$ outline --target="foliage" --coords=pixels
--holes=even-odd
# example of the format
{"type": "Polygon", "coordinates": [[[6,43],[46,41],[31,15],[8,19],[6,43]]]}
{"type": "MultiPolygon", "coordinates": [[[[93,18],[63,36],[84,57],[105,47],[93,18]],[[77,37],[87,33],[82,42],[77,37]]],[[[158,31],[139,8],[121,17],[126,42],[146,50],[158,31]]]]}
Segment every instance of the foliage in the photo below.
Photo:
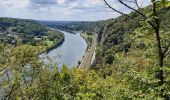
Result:
{"type": "Polygon", "coordinates": [[[50,27],[65,31],[67,31],[71,33],[74,33],[74,31],[81,31],[86,32],[90,34],[94,33],[96,29],[97,31],[97,27],[101,26],[100,25],[99,23],[101,22],[99,21],[94,22],[84,21],[40,21],[40,23],[42,23],[50,27]],[[95,30],[94,29],[95,27],[95,30]]]}
{"type": "MultiPolygon", "coordinates": [[[[101,30],[98,31],[99,37],[98,36],[99,46],[97,49],[97,66],[87,71],[79,68],[75,68],[69,69],[64,65],[60,70],[55,64],[51,64],[47,65],[43,63],[39,57],[40,51],[43,48],[29,45],[21,45],[13,47],[6,45],[0,44],[0,73],[1,77],[0,80],[1,84],[0,88],[1,98],[14,100],[16,99],[31,100],[29,99],[38,100],[105,100],[164,100],[160,94],[162,88],[167,100],[169,100],[170,96],[170,75],[169,77],[170,69],[170,56],[168,52],[164,60],[164,65],[162,70],[164,71],[165,81],[161,87],[158,83],[159,72],[160,68],[158,64],[157,58],[157,54],[156,41],[154,35],[153,36],[154,30],[145,22],[135,22],[131,20],[124,16],[117,17],[119,18],[102,21],[103,25],[100,26],[101,30]]],[[[160,12],[159,17],[164,21],[161,24],[161,32],[160,36],[162,41],[169,41],[170,39],[169,25],[170,21],[169,16],[170,15],[169,8],[163,8],[160,12]],[[167,30],[162,26],[166,24],[167,30]]],[[[132,12],[130,15],[132,17],[139,18],[141,17],[132,12]]],[[[56,40],[52,37],[49,37],[47,41],[51,41],[56,40]]],[[[54,33],[49,31],[45,34],[50,34],[55,37],[54,33]]],[[[42,38],[47,39],[47,35],[42,38]]],[[[146,10],[150,10],[149,8],[146,10]]],[[[3,29],[4,27],[0,28],[3,29]]]]}
{"type": "Polygon", "coordinates": [[[50,29],[46,27],[46,26],[39,23],[35,21],[31,20],[20,19],[8,18],[0,18],[0,42],[1,42],[8,45],[28,44],[30,44],[34,46],[41,45],[42,45],[46,46],[44,47],[49,49],[55,47],[59,45],[64,41],[64,37],[63,33],[59,32],[60,31],[50,29]],[[49,45],[48,46],[48,41],[49,41],[53,42],[49,45]],[[46,43],[47,40],[47,45],[46,43]]]}

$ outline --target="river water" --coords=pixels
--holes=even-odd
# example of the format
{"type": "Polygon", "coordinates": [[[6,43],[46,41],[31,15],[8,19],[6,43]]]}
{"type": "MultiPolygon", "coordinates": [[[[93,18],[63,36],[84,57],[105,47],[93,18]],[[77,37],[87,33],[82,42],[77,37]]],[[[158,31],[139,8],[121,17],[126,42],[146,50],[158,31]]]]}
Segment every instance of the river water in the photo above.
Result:
{"type": "MultiPolygon", "coordinates": [[[[76,34],[72,34],[67,32],[61,31],[63,32],[65,36],[65,40],[62,45],[52,50],[45,55],[47,56],[51,59],[53,63],[57,63],[58,65],[58,67],[60,67],[64,64],[68,66],[67,67],[71,68],[72,67],[76,67],[78,65],[78,61],[81,61],[86,51],[87,45],[86,41],[80,36],[80,32],[76,32],[76,34]]],[[[46,59],[47,60],[43,60],[47,63],[50,61],[46,59]]],[[[44,57],[46,58],[43,54],[43,59],[44,57]]]]}
{"type": "MultiPolygon", "coordinates": [[[[63,32],[65,36],[65,40],[62,45],[52,50],[46,54],[42,54],[40,57],[44,60],[45,63],[49,63],[51,61],[47,60],[49,58],[53,60],[52,63],[58,63],[58,67],[61,68],[63,64],[67,65],[68,68],[75,67],[78,65],[78,61],[81,61],[86,51],[87,45],[86,41],[80,36],[80,32],[76,32],[76,34],[72,34],[67,32],[61,31],[63,32]]],[[[0,89],[0,100],[1,100],[4,95],[5,95],[3,90],[0,89]]],[[[2,82],[2,78],[5,78],[6,76],[2,77],[0,77],[0,83],[2,82]]],[[[30,77],[26,77],[27,80],[30,80],[30,77]]]]}

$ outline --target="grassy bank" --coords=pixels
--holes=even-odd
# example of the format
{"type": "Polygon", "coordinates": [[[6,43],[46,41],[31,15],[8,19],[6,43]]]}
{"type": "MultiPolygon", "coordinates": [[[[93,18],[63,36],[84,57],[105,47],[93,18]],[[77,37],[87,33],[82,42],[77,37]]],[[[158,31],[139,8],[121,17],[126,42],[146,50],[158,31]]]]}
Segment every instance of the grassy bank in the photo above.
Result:
{"type": "Polygon", "coordinates": [[[79,34],[82,36],[80,37],[83,37],[88,45],[86,50],[87,52],[88,48],[92,45],[93,40],[93,36],[92,35],[88,35],[88,34],[84,32],[84,33],[79,34]]]}
{"type": "Polygon", "coordinates": [[[64,41],[64,34],[61,32],[57,30],[49,30],[51,31],[47,32],[47,36],[43,36],[42,39],[42,44],[45,50],[45,52],[48,52],[57,47],[61,45],[64,41]]]}

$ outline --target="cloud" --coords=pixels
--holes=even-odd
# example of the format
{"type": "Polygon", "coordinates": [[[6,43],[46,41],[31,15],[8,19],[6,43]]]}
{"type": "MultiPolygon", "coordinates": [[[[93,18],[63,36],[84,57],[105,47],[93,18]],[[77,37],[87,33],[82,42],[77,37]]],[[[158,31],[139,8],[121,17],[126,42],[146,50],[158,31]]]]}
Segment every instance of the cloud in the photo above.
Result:
{"type": "Polygon", "coordinates": [[[67,0],[57,0],[58,4],[64,4],[66,1],[67,0]]]}
{"type": "MultiPolygon", "coordinates": [[[[110,9],[106,7],[103,0],[0,0],[0,16],[26,18],[36,19],[45,20],[100,20],[118,16],[119,14],[116,13],[111,11],[110,9]]],[[[126,11],[124,12],[128,12],[130,11],[125,8],[123,8],[118,2],[114,2],[117,0],[108,0],[111,5],[119,10],[126,11]]],[[[140,0],[140,2],[145,1],[147,0],[140,0]]]]}
{"type": "Polygon", "coordinates": [[[24,9],[28,4],[29,6],[29,0],[0,0],[0,7],[2,7],[12,9],[24,9]]]}
{"type": "MultiPolygon", "coordinates": [[[[57,1],[56,0],[30,0],[31,3],[36,5],[37,4],[37,5],[53,5],[53,4],[57,4],[57,1]]],[[[61,1],[61,0],[58,0],[58,1],[61,1]]],[[[63,1],[63,0],[62,1],[63,1]]]]}

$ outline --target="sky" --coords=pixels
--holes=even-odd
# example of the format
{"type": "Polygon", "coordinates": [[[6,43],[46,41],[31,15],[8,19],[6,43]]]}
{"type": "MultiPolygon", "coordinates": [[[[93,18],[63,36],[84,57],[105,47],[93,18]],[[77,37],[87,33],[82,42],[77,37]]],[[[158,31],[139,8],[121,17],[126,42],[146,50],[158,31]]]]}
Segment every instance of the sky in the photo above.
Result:
{"type": "MultiPolygon", "coordinates": [[[[20,18],[27,19],[44,20],[63,21],[94,21],[107,19],[112,18],[119,16],[119,14],[109,9],[105,4],[103,0],[0,0],[0,17],[5,17],[20,18]]],[[[124,11],[122,12],[128,13],[131,11],[126,8],[122,8],[121,4],[118,3],[117,0],[108,0],[108,1],[111,5],[119,10],[124,11]]],[[[143,6],[147,4],[149,0],[138,0],[140,5],[143,6]]]]}

